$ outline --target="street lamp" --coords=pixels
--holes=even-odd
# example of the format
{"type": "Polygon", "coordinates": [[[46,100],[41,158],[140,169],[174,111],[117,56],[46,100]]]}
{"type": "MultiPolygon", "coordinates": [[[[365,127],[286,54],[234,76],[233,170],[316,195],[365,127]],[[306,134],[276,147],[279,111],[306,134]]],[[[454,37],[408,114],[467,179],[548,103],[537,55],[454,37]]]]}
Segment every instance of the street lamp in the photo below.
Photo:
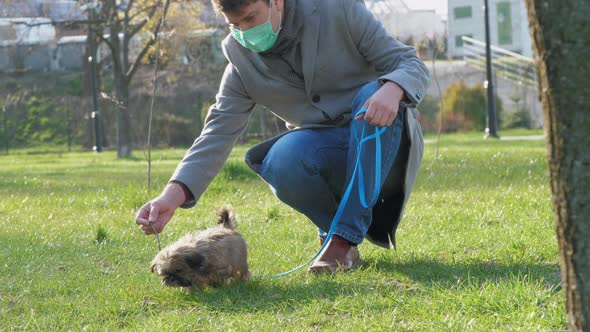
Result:
{"type": "Polygon", "coordinates": [[[92,90],[93,110],[91,114],[93,121],[94,135],[95,143],[92,149],[97,152],[102,152],[102,145],[100,125],[100,113],[98,108],[97,89],[97,77],[96,60],[97,50],[94,32],[92,29],[92,23],[95,19],[95,14],[98,7],[98,2],[92,1],[82,6],[81,8],[88,11],[90,23],[89,24],[89,35],[88,33],[90,54],[87,61],[90,63],[91,83],[92,90]]]}
{"type": "Polygon", "coordinates": [[[486,45],[486,64],[487,80],[485,85],[487,89],[487,95],[488,117],[486,132],[486,137],[490,136],[495,138],[499,138],[499,137],[496,131],[497,127],[497,120],[496,113],[494,89],[492,69],[491,48],[490,34],[489,13],[489,0],[484,0],[485,31],[486,45]]]}

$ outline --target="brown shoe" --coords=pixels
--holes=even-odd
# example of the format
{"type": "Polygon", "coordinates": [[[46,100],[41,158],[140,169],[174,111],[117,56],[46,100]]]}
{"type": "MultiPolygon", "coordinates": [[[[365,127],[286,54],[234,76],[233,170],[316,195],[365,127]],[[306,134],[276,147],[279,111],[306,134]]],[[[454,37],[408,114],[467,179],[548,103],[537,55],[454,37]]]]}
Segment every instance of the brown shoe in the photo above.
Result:
{"type": "Polygon", "coordinates": [[[357,247],[352,245],[345,239],[339,236],[334,235],[328,244],[313,264],[309,267],[308,271],[315,274],[326,273],[333,273],[341,271],[343,272],[353,270],[358,267],[360,260],[359,252],[357,247]]]}

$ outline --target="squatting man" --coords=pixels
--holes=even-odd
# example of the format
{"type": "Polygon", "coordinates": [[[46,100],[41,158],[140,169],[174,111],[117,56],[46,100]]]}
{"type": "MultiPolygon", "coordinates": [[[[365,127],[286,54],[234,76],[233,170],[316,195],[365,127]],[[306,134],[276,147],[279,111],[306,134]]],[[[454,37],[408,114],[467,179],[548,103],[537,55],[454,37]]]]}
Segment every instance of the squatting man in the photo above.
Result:
{"type": "Polygon", "coordinates": [[[375,183],[376,153],[374,141],[366,143],[361,150],[360,161],[363,165],[365,193],[371,193],[376,185],[381,187],[380,197],[369,202],[369,208],[364,208],[358,198],[359,187],[355,185],[333,236],[322,253],[308,269],[312,273],[347,271],[356,268],[360,261],[358,246],[365,239],[386,249],[395,244],[395,233],[416,178],[423,154],[423,140],[416,107],[423,97],[429,81],[429,72],[412,47],[404,45],[389,35],[360,0],[212,0],[215,10],[222,14],[229,26],[230,34],[222,41],[222,49],[228,61],[216,97],[216,103],[210,107],[203,130],[178,166],[162,193],[138,210],[136,221],[145,234],[153,234],[152,222],[157,232],[161,232],[172,217],[177,208],[189,208],[193,206],[222,167],[236,142],[245,129],[256,105],[262,105],[286,122],[289,131],[252,147],[246,154],[246,163],[269,184],[273,193],[282,201],[306,216],[317,226],[320,240],[322,244],[350,178],[357,156],[357,142],[351,128],[372,132],[375,126],[388,128],[381,137],[381,183],[375,183]],[[353,117],[360,109],[366,109],[366,113],[353,117]]]}

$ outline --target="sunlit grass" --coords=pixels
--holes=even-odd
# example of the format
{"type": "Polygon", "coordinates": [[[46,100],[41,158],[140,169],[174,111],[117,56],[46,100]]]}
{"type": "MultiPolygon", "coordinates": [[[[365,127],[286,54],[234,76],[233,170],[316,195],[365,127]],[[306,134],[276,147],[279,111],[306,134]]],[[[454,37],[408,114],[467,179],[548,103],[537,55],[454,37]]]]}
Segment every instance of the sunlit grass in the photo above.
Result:
{"type": "MultiPolygon", "coordinates": [[[[557,252],[543,141],[509,141],[483,140],[480,133],[442,136],[438,160],[434,160],[434,143],[427,143],[420,175],[397,236],[398,251],[384,250],[365,243],[360,247],[364,265],[357,271],[343,275],[315,277],[303,271],[278,279],[255,279],[246,283],[191,294],[161,287],[158,278],[149,272],[149,263],[157,251],[156,239],[142,234],[133,222],[135,211],[163,187],[185,151],[180,149],[154,151],[152,193],[146,191],[147,164],[139,150],[134,158],[119,160],[113,151],[100,154],[85,152],[44,154],[21,150],[0,156],[0,313],[0,330],[235,330],[239,331],[314,330],[374,331],[383,330],[557,330],[566,328],[557,252]]],[[[216,208],[230,202],[237,212],[240,231],[248,242],[251,271],[258,276],[285,271],[309,259],[319,247],[315,229],[307,219],[276,200],[266,185],[241,162],[247,147],[239,147],[194,209],[179,210],[161,237],[164,246],[186,233],[214,225],[216,208]]]]}

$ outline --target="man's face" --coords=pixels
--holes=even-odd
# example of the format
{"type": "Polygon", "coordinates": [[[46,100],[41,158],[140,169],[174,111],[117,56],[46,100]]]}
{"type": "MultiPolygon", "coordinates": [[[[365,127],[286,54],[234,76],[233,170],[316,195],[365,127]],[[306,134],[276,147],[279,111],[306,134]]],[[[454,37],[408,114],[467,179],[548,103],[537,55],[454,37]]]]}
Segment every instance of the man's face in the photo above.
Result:
{"type": "MultiPolygon", "coordinates": [[[[270,2],[267,0],[259,0],[246,5],[236,11],[230,12],[222,12],[227,23],[232,27],[241,31],[245,31],[264,23],[269,19],[269,10],[270,2]]],[[[273,29],[274,32],[278,31],[283,10],[284,0],[270,0],[272,3],[272,7],[270,11],[270,17],[273,29]]]]}

